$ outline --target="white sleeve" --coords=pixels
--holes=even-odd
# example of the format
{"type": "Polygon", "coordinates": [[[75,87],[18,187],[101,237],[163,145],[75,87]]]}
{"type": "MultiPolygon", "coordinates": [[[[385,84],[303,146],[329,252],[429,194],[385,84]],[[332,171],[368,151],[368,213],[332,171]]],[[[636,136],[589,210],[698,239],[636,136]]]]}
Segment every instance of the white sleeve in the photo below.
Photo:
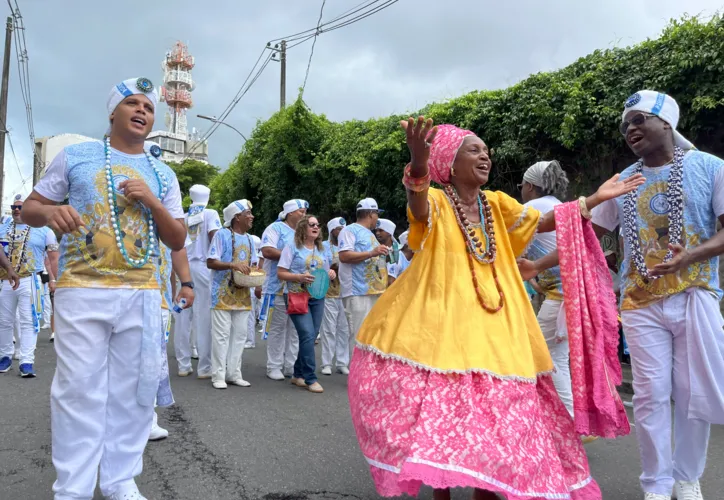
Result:
{"type": "Polygon", "coordinates": [[[398,276],[398,268],[399,268],[398,264],[396,264],[388,263],[387,266],[388,276],[390,276],[396,279],[398,276]]]}
{"type": "Polygon", "coordinates": [[[206,227],[208,228],[208,232],[216,231],[222,228],[222,227],[218,213],[214,210],[209,209],[205,211],[205,219],[206,227]]]}
{"type": "Polygon", "coordinates": [[[291,245],[288,245],[282,250],[280,259],[278,262],[278,268],[282,268],[290,270],[294,255],[294,253],[291,245]]]}
{"type": "Polygon", "coordinates": [[[592,210],[592,223],[601,227],[609,231],[613,231],[619,224],[619,212],[618,205],[614,199],[603,202],[592,210]]]}
{"type": "Polygon", "coordinates": [[[717,218],[724,215],[724,164],[722,164],[716,173],[714,179],[712,197],[712,206],[714,213],[717,218]]]}
{"type": "Polygon", "coordinates": [[[48,166],[45,174],[34,187],[34,191],[45,198],[58,203],[63,202],[69,191],[69,183],[67,169],[67,160],[65,150],[61,150],[55,157],[48,166]]]}
{"type": "Polygon", "coordinates": [[[261,248],[270,247],[276,249],[279,241],[280,235],[271,224],[264,232],[262,236],[262,243],[261,248]]]}
{"type": "Polygon", "coordinates": [[[168,190],[162,202],[163,205],[173,218],[178,219],[184,219],[184,212],[182,206],[182,200],[181,193],[178,181],[174,174],[172,181],[168,187],[168,190]]]}
{"type": "Polygon", "coordinates": [[[259,253],[258,249],[257,249],[253,238],[250,238],[250,242],[251,248],[250,247],[251,257],[251,264],[252,266],[256,266],[258,265],[259,257],[259,253]]]}
{"type": "Polygon", "coordinates": [[[338,239],[339,241],[339,252],[349,251],[353,251],[355,247],[356,241],[356,237],[354,233],[346,228],[340,232],[338,239]]]}
{"type": "Polygon", "coordinates": [[[46,234],[46,240],[45,245],[47,250],[53,251],[57,251],[58,249],[58,242],[55,233],[51,230],[49,228],[46,234]]]}
{"type": "Polygon", "coordinates": [[[224,244],[221,230],[214,234],[214,236],[210,245],[208,252],[207,259],[220,260],[223,254],[224,248],[224,244]]]}

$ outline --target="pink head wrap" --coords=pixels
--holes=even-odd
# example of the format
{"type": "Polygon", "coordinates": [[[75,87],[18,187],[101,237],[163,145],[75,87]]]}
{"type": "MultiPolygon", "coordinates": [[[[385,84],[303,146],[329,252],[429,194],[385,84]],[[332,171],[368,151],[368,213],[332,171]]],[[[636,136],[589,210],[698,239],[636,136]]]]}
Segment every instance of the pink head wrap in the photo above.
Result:
{"type": "Polygon", "coordinates": [[[471,135],[475,135],[473,132],[459,128],[453,125],[444,124],[437,127],[437,133],[430,149],[430,155],[428,163],[430,174],[433,181],[441,185],[446,185],[450,184],[450,177],[451,169],[459,149],[465,137],[471,135]]]}

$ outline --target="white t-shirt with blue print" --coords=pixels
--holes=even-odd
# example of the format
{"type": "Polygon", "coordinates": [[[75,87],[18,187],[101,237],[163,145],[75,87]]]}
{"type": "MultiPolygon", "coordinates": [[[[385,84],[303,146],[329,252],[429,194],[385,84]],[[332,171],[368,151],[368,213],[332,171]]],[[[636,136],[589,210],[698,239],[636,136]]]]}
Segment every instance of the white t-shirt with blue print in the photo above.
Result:
{"type": "MultiPolygon", "coordinates": [[[[340,262],[339,271],[341,286],[341,297],[375,295],[383,294],[387,287],[387,268],[385,256],[377,256],[356,264],[348,264],[340,262]]],[[[338,237],[340,254],[346,251],[359,252],[370,252],[380,245],[371,230],[355,223],[343,228],[338,237]]]]}
{"type": "MultiPolygon", "coordinates": [[[[293,242],[294,238],[294,229],[284,222],[275,222],[266,228],[262,236],[262,248],[269,247],[282,251],[284,247],[293,242]]],[[[278,262],[270,259],[264,259],[263,269],[266,273],[266,279],[262,289],[262,293],[274,295],[282,294],[283,290],[283,285],[277,276],[277,268],[278,262]]]]}
{"type": "MultiPolygon", "coordinates": [[[[41,273],[44,269],[45,252],[49,247],[57,249],[57,240],[54,232],[47,227],[37,228],[30,227],[25,224],[12,224],[12,218],[0,226],[0,241],[6,256],[11,260],[11,264],[20,277],[27,277],[34,273],[41,273]],[[10,254],[12,248],[12,257],[10,254]]],[[[4,279],[8,276],[4,268],[0,270],[0,279],[4,279]]]]}
{"type": "MultiPolygon", "coordinates": [[[[329,254],[326,250],[310,249],[305,247],[299,248],[293,243],[286,246],[283,250],[278,264],[278,268],[286,269],[295,274],[302,274],[313,271],[319,268],[329,271],[330,265],[329,254]]],[[[285,282],[284,287],[284,292],[302,292],[302,284],[294,282],[285,282]]]]}
{"type": "MultiPolygon", "coordinates": [[[[215,233],[209,249],[208,258],[228,263],[240,262],[252,267],[256,265],[258,261],[257,252],[250,234],[234,233],[233,250],[234,254],[232,258],[232,231],[228,229],[222,229],[215,233]]],[[[222,271],[212,270],[211,285],[211,305],[213,309],[226,310],[251,310],[251,296],[249,288],[240,288],[232,283],[232,270],[226,270],[222,271]]]]}

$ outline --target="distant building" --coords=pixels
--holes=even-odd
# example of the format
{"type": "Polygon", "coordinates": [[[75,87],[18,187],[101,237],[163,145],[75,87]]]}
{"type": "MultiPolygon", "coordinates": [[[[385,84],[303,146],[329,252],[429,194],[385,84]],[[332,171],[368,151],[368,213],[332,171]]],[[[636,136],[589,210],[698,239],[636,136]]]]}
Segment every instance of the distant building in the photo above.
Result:
{"type": "Polygon", "coordinates": [[[193,130],[191,136],[184,136],[166,131],[155,131],[150,133],[147,140],[157,143],[162,151],[161,160],[165,162],[182,162],[184,158],[189,158],[208,163],[208,145],[206,141],[199,141],[197,134],[193,130]]]}
{"type": "Polygon", "coordinates": [[[39,160],[41,170],[40,177],[44,176],[49,164],[61,150],[67,146],[90,141],[100,141],[98,139],[77,134],[67,133],[52,136],[37,138],[35,142],[35,151],[36,155],[39,160]]]}

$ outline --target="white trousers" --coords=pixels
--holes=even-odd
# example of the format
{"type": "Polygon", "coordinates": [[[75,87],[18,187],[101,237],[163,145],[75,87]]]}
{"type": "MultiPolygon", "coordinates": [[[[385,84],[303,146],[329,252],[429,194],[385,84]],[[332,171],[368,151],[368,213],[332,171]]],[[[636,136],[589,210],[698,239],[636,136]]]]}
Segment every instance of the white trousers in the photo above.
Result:
{"type": "Polygon", "coordinates": [[[296,361],[299,349],[299,339],[295,328],[290,318],[287,313],[287,308],[283,296],[279,295],[275,297],[274,308],[269,319],[267,343],[267,374],[274,370],[282,370],[284,374],[289,374],[293,373],[294,364],[296,361]]]}
{"type": "Polygon", "coordinates": [[[45,328],[49,328],[51,323],[52,305],[50,294],[49,283],[43,284],[44,288],[43,327],[45,328]]]}
{"type": "Polygon", "coordinates": [[[344,311],[349,325],[349,338],[350,350],[354,347],[356,340],[357,334],[363,323],[366,317],[378,299],[380,295],[368,295],[364,296],[351,296],[343,298],[344,311]]]}
{"type": "Polygon", "coordinates": [[[336,366],[339,368],[348,366],[350,359],[349,325],[344,310],[342,299],[338,298],[326,298],[325,303],[324,314],[320,332],[321,336],[322,352],[322,366],[332,366],[333,359],[336,355],[336,366]]]}
{"type": "Polygon", "coordinates": [[[564,302],[546,299],[541,306],[537,318],[549,350],[555,370],[552,377],[557,393],[571,416],[573,416],[573,399],[569,360],[570,354],[567,332],[564,302]]]}
{"type": "Polygon", "coordinates": [[[198,375],[211,373],[211,297],[210,284],[211,276],[205,262],[195,260],[190,262],[190,269],[194,285],[195,300],[192,307],[184,310],[175,318],[174,337],[174,345],[179,371],[191,371],[191,335],[192,323],[196,334],[196,344],[199,355],[197,370],[198,375]]]}
{"type": "Polygon", "coordinates": [[[242,372],[241,368],[242,358],[247,336],[247,324],[250,311],[234,310],[235,311],[214,309],[211,311],[212,327],[212,353],[211,357],[212,375],[212,382],[234,381],[242,378],[242,372]]]}
{"type": "Polygon", "coordinates": [[[17,317],[19,351],[21,364],[34,363],[34,356],[37,343],[37,335],[33,326],[32,311],[32,281],[34,277],[20,278],[20,284],[17,290],[13,290],[9,282],[5,281],[0,289],[0,358],[7,357],[12,357],[14,353],[13,340],[14,329],[17,317]]]}
{"type": "Polygon", "coordinates": [[[256,336],[256,327],[261,306],[260,300],[256,298],[255,292],[254,288],[250,289],[251,299],[251,303],[252,307],[247,321],[247,335],[246,342],[250,344],[251,346],[255,346],[256,336]]]}
{"type": "MultiPolygon", "coordinates": [[[[703,420],[688,418],[688,408],[691,391],[689,371],[690,367],[686,330],[686,322],[693,322],[698,328],[710,318],[698,318],[686,314],[687,293],[683,292],[665,299],[643,309],[622,311],[622,322],[631,357],[634,392],[633,401],[637,435],[642,465],[641,485],[645,492],[670,495],[675,481],[694,481],[699,479],[704,472],[711,424],[703,420]],[[674,415],[674,447],[672,452],[671,409],[672,394],[675,402],[674,415]]],[[[695,291],[710,300],[709,314],[718,316],[718,325],[722,322],[717,301],[706,292],[700,289],[695,291]]]]}
{"type": "Polygon", "coordinates": [[[136,398],[140,375],[144,290],[122,289],[63,288],[56,291],[56,341],[57,366],[51,389],[52,456],[57,475],[53,488],[56,500],[89,500],[93,498],[100,464],[100,489],[107,497],[119,489],[134,484],[134,477],[142,473],[142,458],[153,420],[153,406],[139,406],[136,398]]]}

